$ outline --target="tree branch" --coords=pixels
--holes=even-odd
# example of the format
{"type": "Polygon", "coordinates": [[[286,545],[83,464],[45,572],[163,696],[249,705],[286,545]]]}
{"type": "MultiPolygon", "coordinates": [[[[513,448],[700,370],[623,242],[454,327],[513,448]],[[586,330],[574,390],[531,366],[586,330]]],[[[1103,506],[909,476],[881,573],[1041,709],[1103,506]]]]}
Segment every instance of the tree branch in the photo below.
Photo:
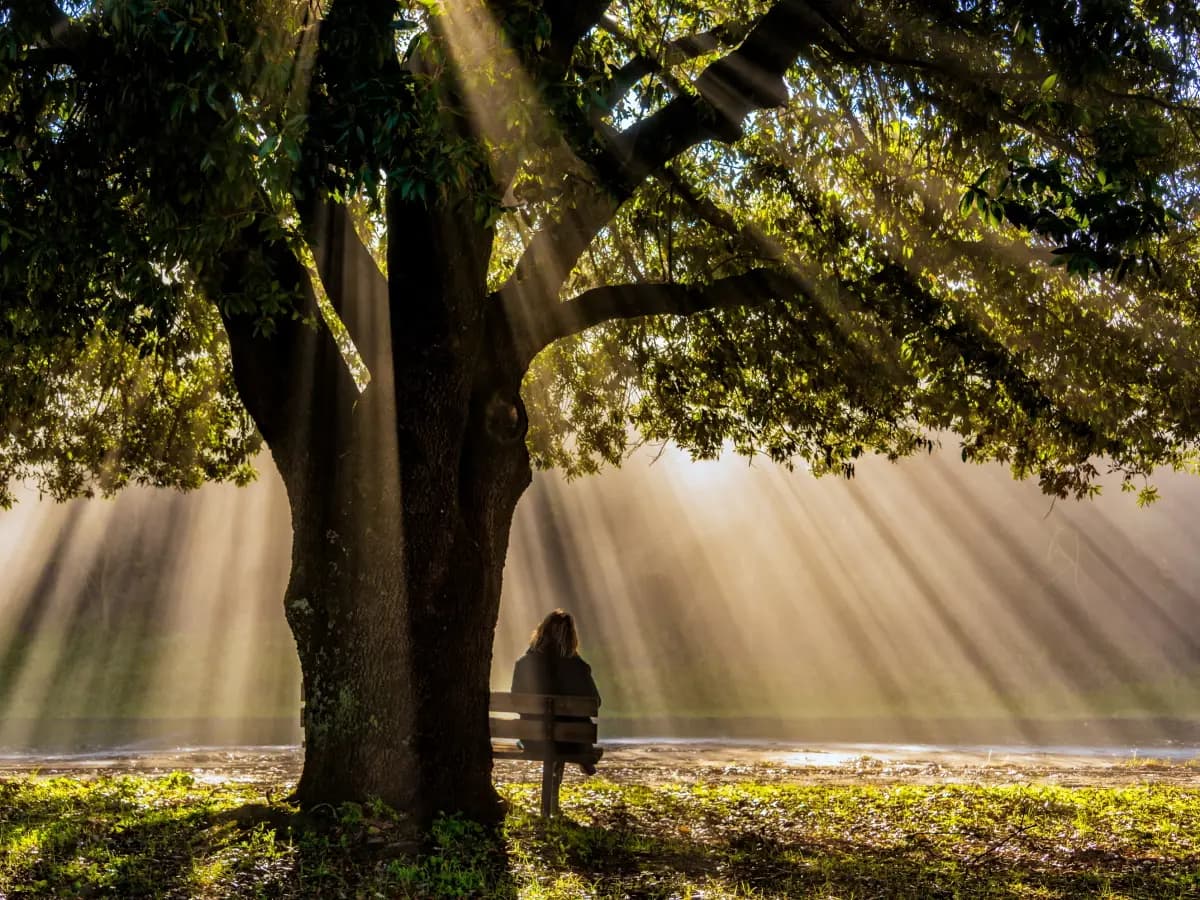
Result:
{"type": "Polygon", "coordinates": [[[359,394],[337,346],[318,309],[307,271],[283,240],[270,236],[266,216],[244,229],[223,253],[217,269],[205,271],[204,291],[217,302],[228,337],[238,394],[269,447],[286,481],[311,475],[314,470],[333,463],[337,420],[350,414],[359,394]],[[247,312],[233,312],[242,305],[221,301],[254,290],[253,285],[274,282],[295,293],[297,317],[277,312],[266,328],[252,301],[247,312]]]}
{"type": "Polygon", "coordinates": [[[736,50],[707,67],[693,85],[695,93],[676,98],[654,114],[619,133],[608,131],[597,134],[598,147],[582,155],[593,163],[595,180],[574,179],[563,197],[560,216],[534,236],[501,294],[509,324],[518,336],[528,321],[536,320],[540,307],[554,307],[560,290],[582,252],[643,181],[681,153],[708,139],[731,142],[740,137],[742,119],[753,110],[783,105],[788,98],[783,76],[805,46],[815,41],[826,27],[802,0],[781,0],[751,28],[744,42],[736,50]]]}
{"type": "Polygon", "coordinates": [[[528,333],[528,343],[518,347],[519,357],[526,366],[536,353],[553,342],[607,321],[638,318],[656,315],[689,315],[703,311],[721,308],[755,306],[800,294],[811,296],[810,289],[798,275],[780,270],[763,268],[719,279],[707,284],[643,283],[604,286],[586,291],[569,301],[558,304],[539,320],[537,327],[528,333]]]}
{"type": "Polygon", "coordinates": [[[333,200],[320,200],[309,205],[303,220],[318,272],[333,309],[341,320],[368,369],[375,375],[390,364],[391,352],[390,329],[388,322],[389,284],[356,232],[348,210],[344,204],[333,200]]]}
{"type": "Polygon", "coordinates": [[[53,0],[27,0],[27,2],[14,4],[11,9],[11,23],[19,29],[25,30],[42,37],[42,46],[54,46],[70,26],[69,18],[53,0]]]}
{"type": "MultiPolygon", "coordinates": [[[[753,23],[741,22],[731,22],[722,24],[708,31],[685,36],[666,43],[660,59],[639,52],[614,72],[603,91],[605,106],[610,110],[642,78],[651,74],[662,76],[673,66],[713,51],[724,45],[736,44],[745,38],[753,23]]],[[[604,25],[606,29],[623,41],[628,41],[627,37],[613,25],[604,25]]],[[[602,18],[602,24],[608,21],[602,18]]]]}
{"type": "Polygon", "coordinates": [[[74,21],[52,0],[29,0],[29,2],[13,4],[11,23],[19,33],[23,31],[35,38],[36,51],[26,53],[31,57],[36,56],[39,62],[74,65],[78,62],[78,54],[90,36],[86,30],[74,21]]]}
{"type": "Polygon", "coordinates": [[[550,22],[550,47],[544,58],[560,73],[565,70],[577,44],[600,20],[604,12],[610,6],[610,0],[545,0],[541,10],[550,22]]]}

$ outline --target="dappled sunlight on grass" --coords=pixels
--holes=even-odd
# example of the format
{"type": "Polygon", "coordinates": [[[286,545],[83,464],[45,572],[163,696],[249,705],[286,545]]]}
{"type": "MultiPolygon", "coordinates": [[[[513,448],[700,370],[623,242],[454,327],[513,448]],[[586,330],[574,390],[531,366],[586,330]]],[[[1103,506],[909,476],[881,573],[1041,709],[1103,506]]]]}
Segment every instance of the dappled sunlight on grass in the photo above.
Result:
{"type": "Polygon", "coordinates": [[[322,817],[304,816],[248,785],[201,786],[184,772],[162,778],[8,779],[0,784],[0,891],[9,896],[76,897],[466,897],[556,900],[598,898],[969,897],[1194,897],[1200,889],[1200,790],[1151,785],[1117,789],[1040,786],[909,785],[863,786],[760,784],[630,785],[596,779],[563,787],[562,818],[548,823],[537,817],[537,785],[522,782],[502,787],[511,808],[499,844],[476,826],[458,819],[440,819],[419,857],[403,836],[403,823],[383,806],[349,804],[322,817]]]}
{"type": "Polygon", "coordinates": [[[562,802],[566,820],[541,831],[530,821],[526,839],[542,849],[530,855],[552,871],[567,870],[591,882],[590,896],[730,896],[794,897],[1075,896],[1194,897],[1200,878],[1194,861],[1200,848],[1200,813],[1195,792],[1146,787],[1117,790],[1019,786],[982,788],[973,786],[820,787],[749,784],[652,788],[600,784],[567,789],[562,802]]]}

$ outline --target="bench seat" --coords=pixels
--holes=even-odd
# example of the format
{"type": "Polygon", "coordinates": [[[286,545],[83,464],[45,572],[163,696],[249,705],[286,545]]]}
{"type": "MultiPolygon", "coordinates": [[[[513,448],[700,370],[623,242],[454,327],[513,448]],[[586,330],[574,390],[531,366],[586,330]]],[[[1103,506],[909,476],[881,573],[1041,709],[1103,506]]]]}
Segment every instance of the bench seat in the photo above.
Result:
{"type": "Polygon", "coordinates": [[[493,758],[543,762],[540,809],[543,817],[554,816],[558,810],[558,797],[563,763],[594,763],[602,752],[597,746],[597,725],[591,718],[598,714],[599,701],[592,697],[499,692],[492,692],[489,703],[493,758]],[[560,743],[587,745],[587,750],[568,753],[561,753],[556,746],[560,743]],[[534,746],[518,746],[517,741],[531,742],[534,746]]]}
{"type": "MultiPolygon", "coordinates": [[[[544,761],[544,756],[518,747],[513,743],[502,743],[493,741],[492,746],[492,757],[498,759],[533,761],[544,761]]],[[[555,759],[566,763],[581,764],[595,761],[596,757],[594,752],[587,753],[565,754],[556,754],[555,759]]]]}

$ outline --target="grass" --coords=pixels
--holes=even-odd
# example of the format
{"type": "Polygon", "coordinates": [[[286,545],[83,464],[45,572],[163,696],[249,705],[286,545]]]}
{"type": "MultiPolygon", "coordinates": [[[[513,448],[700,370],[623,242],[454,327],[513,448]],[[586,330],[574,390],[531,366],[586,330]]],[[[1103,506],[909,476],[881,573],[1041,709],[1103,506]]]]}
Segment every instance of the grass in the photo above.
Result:
{"type": "Polygon", "coordinates": [[[0,781],[0,894],[9,898],[174,897],[226,898],[463,897],[575,900],[582,898],[858,898],[1015,897],[1200,898],[1200,791],[1175,787],[1069,788],[1046,786],[820,786],[755,784],[638,786],[596,780],[563,788],[563,819],[545,825],[536,817],[537,787],[527,783],[502,787],[513,808],[498,840],[460,819],[441,819],[419,857],[403,843],[397,819],[383,807],[346,805],[321,829],[254,787],[236,784],[204,785],[178,772],[158,780],[127,776],[91,780],[25,777],[0,781]]]}

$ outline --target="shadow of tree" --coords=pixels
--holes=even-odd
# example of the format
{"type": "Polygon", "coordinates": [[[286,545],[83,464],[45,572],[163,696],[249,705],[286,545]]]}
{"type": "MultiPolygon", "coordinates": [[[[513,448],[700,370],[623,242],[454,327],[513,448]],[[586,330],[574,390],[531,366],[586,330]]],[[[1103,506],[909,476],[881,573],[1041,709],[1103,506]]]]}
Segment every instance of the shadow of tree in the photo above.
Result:
{"type": "Polygon", "coordinates": [[[712,879],[746,895],[770,897],[841,896],[903,898],[958,898],[1010,896],[1085,897],[1108,895],[1155,900],[1200,896],[1200,866],[1193,862],[1124,854],[1092,848],[1069,854],[1040,853],[1037,846],[1021,848],[998,846],[980,851],[952,844],[939,846],[919,840],[886,847],[849,836],[838,840],[782,839],[750,830],[708,839],[652,833],[618,811],[598,818],[592,825],[565,818],[546,824],[531,824],[526,832],[548,868],[573,873],[597,886],[599,898],[666,898],[679,896],[683,883],[712,879]]]}
{"type": "Polygon", "coordinates": [[[208,824],[204,810],[151,812],[134,822],[118,822],[116,818],[90,814],[74,815],[50,802],[22,808],[19,822],[5,820],[0,826],[0,850],[6,862],[0,873],[0,896],[79,898],[100,896],[141,897],[191,896],[183,888],[191,883],[199,840],[208,824]]]}
{"type": "Polygon", "coordinates": [[[405,822],[386,810],[372,811],[354,804],[308,812],[272,804],[246,804],[213,816],[215,826],[233,826],[244,833],[270,835],[272,843],[288,847],[286,858],[268,884],[259,866],[248,896],[261,897],[379,896],[425,898],[487,897],[491,900],[516,900],[518,892],[501,835],[456,817],[439,819],[424,840],[414,840],[405,822]]]}
{"type": "MultiPolygon", "coordinates": [[[[518,893],[501,837],[458,819],[440,820],[426,843],[412,842],[403,823],[394,817],[347,805],[332,815],[303,813],[279,804],[249,803],[218,810],[194,803],[139,805],[137,797],[120,797],[120,782],[103,802],[78,800],[67,795],[22,796],[17,805],[0,813],[0,896],[74,898],[189,898],[200,896],[291,898],[374,896],[434,898],[482,897],[515,900],[518,893]]],[[[0,781],[0,804],[6,791],[16,783],[0,781]]]]}

